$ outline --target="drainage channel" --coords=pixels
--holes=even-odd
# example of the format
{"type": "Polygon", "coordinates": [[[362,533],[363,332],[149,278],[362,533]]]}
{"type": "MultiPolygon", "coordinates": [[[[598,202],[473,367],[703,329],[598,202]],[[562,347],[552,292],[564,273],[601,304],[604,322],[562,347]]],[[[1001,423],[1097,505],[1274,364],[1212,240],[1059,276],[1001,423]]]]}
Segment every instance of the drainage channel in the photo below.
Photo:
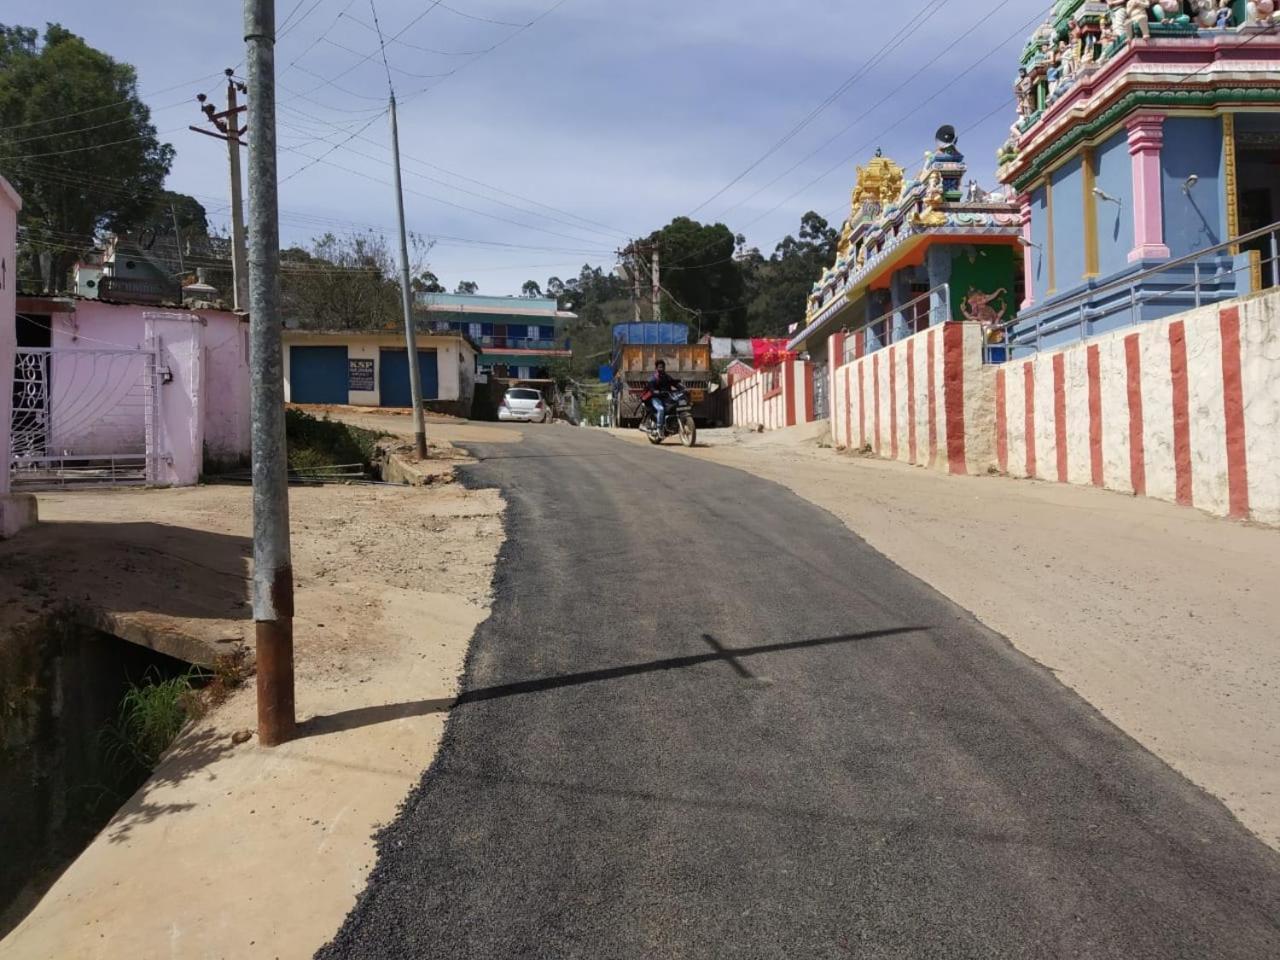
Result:
{"type": "Polygon", "coordinates": [[[0,851],[0,939],[19,923],[59,875],[108,823],[116,811],[146,781],[159,755],[198,706],[192,691],[203,682],[190,664],[85,625],[70,609],[51,613],[0,636],[0,851]]]}

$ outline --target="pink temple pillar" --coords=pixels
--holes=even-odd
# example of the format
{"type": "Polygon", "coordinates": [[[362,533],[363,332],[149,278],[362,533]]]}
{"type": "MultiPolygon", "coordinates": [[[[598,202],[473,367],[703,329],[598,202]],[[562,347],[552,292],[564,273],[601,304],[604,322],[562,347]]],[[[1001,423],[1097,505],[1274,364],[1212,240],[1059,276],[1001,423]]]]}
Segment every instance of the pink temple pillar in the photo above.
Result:
{"type": "Polygon", "coordinates": [[[1127,120],[1129,152],[1132,158],[1134,245],[1127,258],[1131,262],[1152,259],[1167,259],[1171,253],[1164,242],[1162,205],[1161,160],[1164,116],[1157,114],[1139,114],[1127,120]]]}
{"type": "Polygon", "coordinates": [[[1032,245],[1032,203],[1030,193],[1022,193],[1018,198],[1021,219],[1022,235],[1026,242],[1023,248],[1024,291],[1025,297],[1021,304],[1021,309],[1027,309],[1035,303],[1033,253],[1035,249],[1032,245]]]}

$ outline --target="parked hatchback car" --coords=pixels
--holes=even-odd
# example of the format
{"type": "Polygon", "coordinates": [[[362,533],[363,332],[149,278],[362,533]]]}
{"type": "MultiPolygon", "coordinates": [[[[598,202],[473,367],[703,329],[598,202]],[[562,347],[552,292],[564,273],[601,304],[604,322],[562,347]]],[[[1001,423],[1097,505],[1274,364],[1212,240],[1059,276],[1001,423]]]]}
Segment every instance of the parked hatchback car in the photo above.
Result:
{"type": "Polygon", "coordinates": [[[499,421],[547,422],[550,418],[550,411],[541,393],[535,389],[514,387],[507,390],[499,404],[498,415],[499,421]]]}

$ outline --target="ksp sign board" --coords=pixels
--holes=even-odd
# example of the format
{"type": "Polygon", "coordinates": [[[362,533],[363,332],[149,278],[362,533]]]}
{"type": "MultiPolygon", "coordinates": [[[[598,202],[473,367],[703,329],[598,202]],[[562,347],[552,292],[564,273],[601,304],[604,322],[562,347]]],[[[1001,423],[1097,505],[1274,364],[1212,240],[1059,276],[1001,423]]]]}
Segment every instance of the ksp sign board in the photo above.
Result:
{"type": "Polygon", "coordinates": [[[375,387],[375,363],[373,359],[358,359],[350,358],[348,362],[348,391],[373,391],[375,387]]]}

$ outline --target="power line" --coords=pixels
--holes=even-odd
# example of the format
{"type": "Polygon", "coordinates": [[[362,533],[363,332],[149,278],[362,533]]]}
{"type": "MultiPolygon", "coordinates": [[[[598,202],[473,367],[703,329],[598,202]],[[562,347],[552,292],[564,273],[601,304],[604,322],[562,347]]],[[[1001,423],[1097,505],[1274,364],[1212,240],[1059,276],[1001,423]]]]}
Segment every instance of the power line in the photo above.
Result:
{"type": "Polygon", "coordinates": [[[916,15],[908,21],[872,59],[866,62],[790,129],[744,170],[713,194],[690,211],[691,216],[718,198],[746,177],[762,163],[788,143],[860,79],[883,57],[894,50],[925,23],[926,19],[922,15],[930,4],[926,3],[916,15]]]}
{"type": "MultiPolygon", "coordinates": [[[[466,182],[580,222],[587,225],[602,228],[612,234],[621,237],[628,237],[627,232],[605,223],[591,219],[508,190],[493,184],[468,176],[406,153],[404,159],[466,182]]],[[[340,125],[291,107],[292,111],[305,119],[324,124],[339,132],[346,133],[350,131],[340,125]]],[[[415,175],[454,189],[460,189],[453,185],[411,170],[415,175]]],[[[380,145],[369,137],[359,136],[355,138],[372,145],[380,145]]],[[[530,210],[522,211],[537,216],[543,216],[530,210]]],[[[502,204],[518,210],[522,209],[509,204],[502,204]]]]}
{"type": "Polygon", "coordinates": [[[528,26],[532,24],[520,24],[520,23],[489,18],[471,14],[448,5],[441,3],[440,6],[452,13],[470,20],[512,27],[528,26]]]}
{"type": "MultiPolygon", "coordinates": [[[[415,44],[402,40],[392,40],[393,43],[422,52],[444,56],[472,56],[488,52],[492,47],[471,51],[444,51],[415,44]]],[[[375,32],[375,28],[371,25],[348,13],[338,15],[350,20],[371,32],[375,32]]]]}
{"type": "Polygon", "coordinates": [[[13,154],[0,156],[0,160],[25,160],[51,157],[102,149],[102,148],[166,136],[180,131],[183,128],[174,128],[169,130],[142,135],[109,142],[49,152],[25,154],[13,154]]]}
{"type": "MultiPolygon", "coordinates": [[[[769,182],[724,211],[723,216],[735,209],[746,204],[776,184],[834,143],[887,102],[882,100],[860,114],[853,120],[769,182]]],[[[960,41],[970,36],[1008,4],[1011,0],[1002,0],[981,19],[977,21],[966,31],[958,37],[941,53],[905,81],[904,85],[911,82],[934,65],[960,41]]],[[[988,56],[992,55],[1015,37],[1022,36],[1029,25],[1040,19],[1041,15],[1037,14],[998,45],[988,56]]],[[[962,73],[956,80],[966,75],[962,73]]]]}
{"type": "MultiPolygon", "coordinates": [[[[99,106],[46,118],[34,120],[12,125],[2,129],[9,131],[58,121],[86,115],[131,103],[134,98],[130,97],[99,106]]],[[[187,88],[193,85],[198,84],[213,77],[222,77],[221,73],[208,74],[168,87],[148,93],[147,96],[155,96],[175,90],[187,88]]],[[[139,92],[135,96],[140,100],[144,95],[139,92]]]]}
{"type": "MultiPolygon", "coordinates": [[[[473,208],[424,192],[406,188],[405,192],[409,193],[486,218],[576,242],[583,242],[582,238],[560,233],[541,227],[473,208]]],[[[312,164],[322,162],[355,176],[386,186],[391,184],[370,174],[343,165],[327,158],[332,151],[312,159],[312,164]]]]}

